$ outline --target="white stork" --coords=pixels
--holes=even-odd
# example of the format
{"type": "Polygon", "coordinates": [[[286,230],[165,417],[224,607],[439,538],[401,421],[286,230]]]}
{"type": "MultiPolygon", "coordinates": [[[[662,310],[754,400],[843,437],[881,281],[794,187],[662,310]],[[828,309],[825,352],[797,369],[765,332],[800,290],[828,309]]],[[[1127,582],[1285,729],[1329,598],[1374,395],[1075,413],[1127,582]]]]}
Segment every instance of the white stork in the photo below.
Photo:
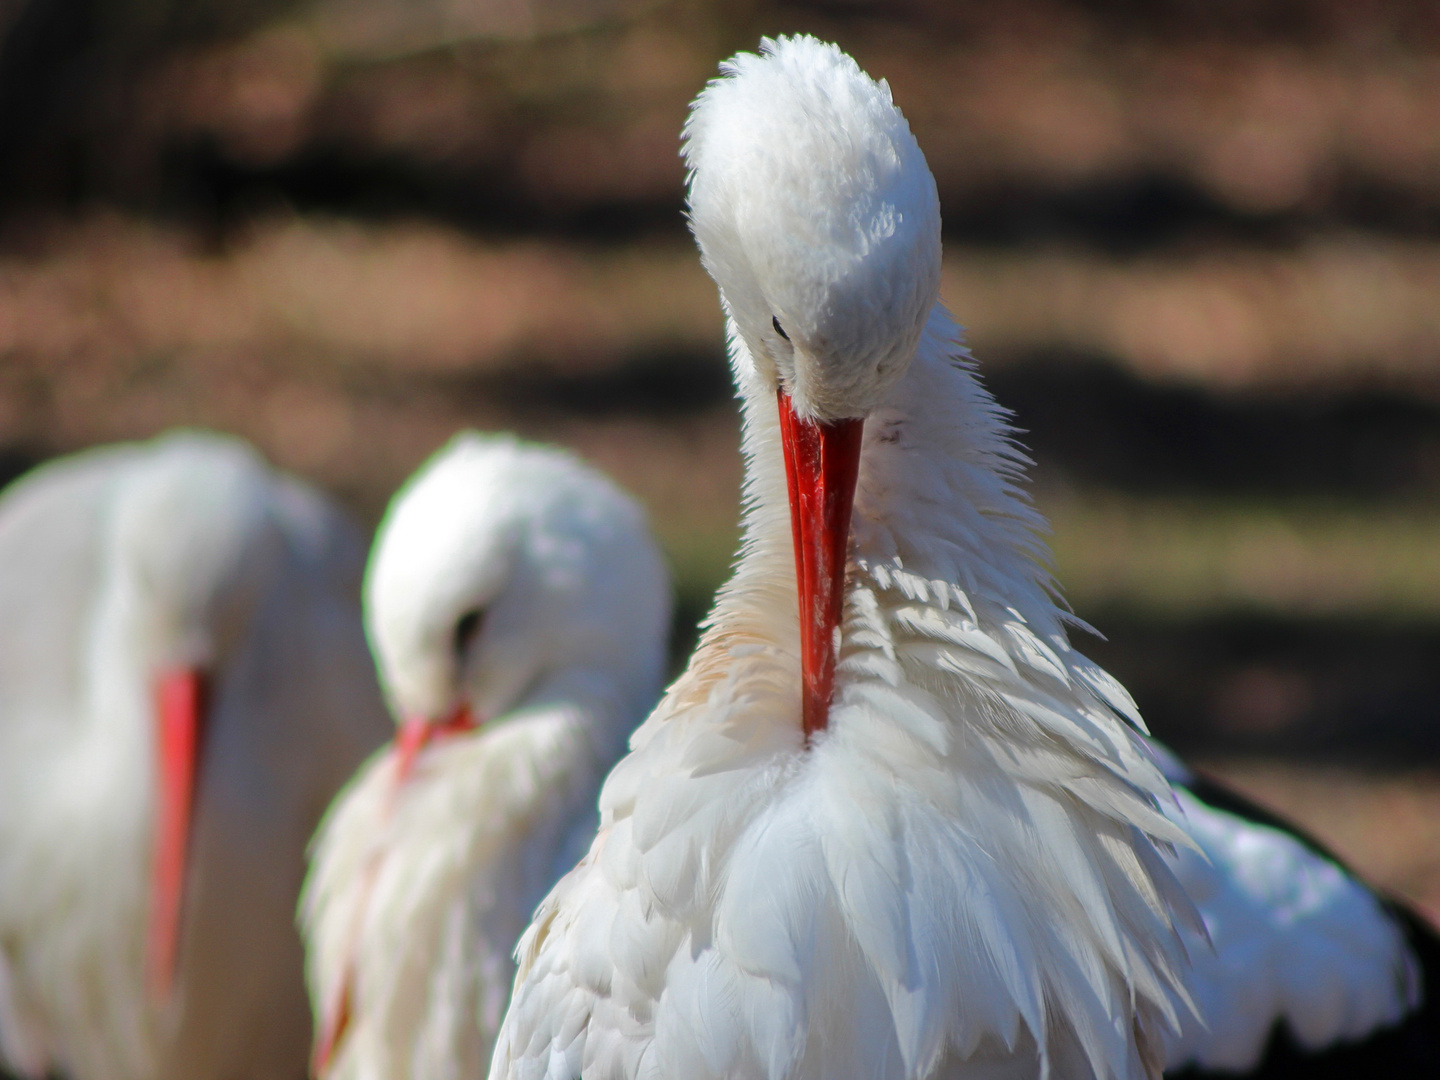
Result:
{"type": "Polygon", "coordinates": [[[625,739],[655,701],[664,669],[670,606],[669,574],[638,505],[601,474],[562,451],[467,433],[436,455],[397,495],[379,532],[366,583],[366,618],[386,691],[401,725],[396,745],[374,757],[337,801],[317,839],[303,910],[317,1018],[316,1073],[337,1080],[446,1080],[483,1076],[514,977],[513,948],[539,900],[586,849],[596,830],[595,797],[606,771],[624,751],[625,739]]]}
{"type": "MultiPolygon", "coordinates": [[[[890,93],[835,47],[796,36],[735,57],[697,99],[685,131],[691,225],[727,312],[732,365],[743,406],[746,477],[742,556],[689,666],[638,731],[600,793],[601,828],[588,853],[543,902],[520,944],[517,982],[492,1065],[491,1080],[906,1078],[1154,1078],[1167,1063],[1231,1064],[1279,1018],[1294,1022],[1307,1046],[1396,1020],[1415,1004],[1414,955],[1373,898],[1300,881],[1294,912],[1325,906],[1379,922],[1357,932],[1354,966],[1381,981],[1353,994],[1328,981],[1318,1015],[1307,1014],[1307,989],[1258,981],[1243,1000],[1249,1026],[1232,1046],[1209,1045],[1195,1012],[1228,1001],[1223,964],[1191,968],[1187,953],[1208,946],[1198,910],[1245,917],[1211,930],[1223,949],[1231,932],[1279,922],[1286,891],[1256,877],[1242,850],[1264,848],[1252,826],[1174,795],[1124,688],[1071,647],[1037,532],[1043,523],[1022,493],[1024,459],[1001,411],[978,381],[956,325],[938,301],[941,223],[934,180],[890,93]],[[1194,843],[1224,858],[1208,869],[1194,843]]],[[[1246,958],[1284,961],[1293,950],[1253,948],[1246,958]]],[[[1243,1026],[1231,1015],[1209,1030],[1220,1038],[1243,1026]]],[[[1296,866],[1310,857],[1275,842],[1296,866]]]]}
{"type": "Polygon", "coordinates": [[[310,1027],[295,913],[307,841],[330,798],[364,755],[385,737],[384,709],[365,648],[358,600],[364,545],[357,529],[320,495],[271,470],[242,442],[226,437],[185,432],[144,443],[100,448],[42,466],[0,496],[0,1058],[12,1073],[86,1080],[294,1080],[305,1066],[310,1027]]]}

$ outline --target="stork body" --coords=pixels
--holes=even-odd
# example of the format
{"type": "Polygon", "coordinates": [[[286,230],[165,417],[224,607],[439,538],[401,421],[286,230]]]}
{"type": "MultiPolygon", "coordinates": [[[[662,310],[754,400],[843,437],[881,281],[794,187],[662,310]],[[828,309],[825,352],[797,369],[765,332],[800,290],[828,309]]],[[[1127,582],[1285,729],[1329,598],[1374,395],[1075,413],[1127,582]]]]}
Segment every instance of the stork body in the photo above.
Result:
{"type": "Polygon", "coordinates": [[[1039,1077],[1045,1060],[1057,1076],[1141,1076],[1160,1050],[1184,960],[1163,901],[1189,911],[1158,846],[1184,836],[1157,808],[1168,793],[1163,776],[1110,705],[1129,708],[1121,690],[1068,646],[1029,540],[1033,512],[991,470],[1013,463],[997,413],[956,357],[954,327],[938,312],[893,400],[866,425],[836,686],[827,729],[807,747],[801,728],[794,573],[773,390],[746,393],[747,496],[745,555],[690,666],[638,733],[601,793],[601,833],[585,859],[547,898],[521,945],[521,971],[491,1078],[573,1080],[577,1077],[1039,1077]],[[959,529],[951,506],[916,498],[915,484],[967,495],[959,529]],[[890,514],[908,508],[902,534],[890,514]]]}
{"type": "Polygon", "coordinates": [[[595,797],[602,778],[659,692],[670,607],[667,572],[638,506],[601,475],[561,451],[471,435],[455,439],[398,494],[377,539],[367,585],[367,619],[384,681],[402,729],[394,747],[376,755],[336,804],[318,838],[304,908],[312,992],[320,1024],[316,1072],[344,1080],[449,1080],[484,1075],[513,980],[515,943],[539,900],[587,847],[596,830],[595,797]]]}
{"type": "MultiPolygon", "coordinates": [[[[689,666],[637,733],[600,793],[601,829],[587,855],[545,900],[521,943],[516,989],[492,1062],[491,1080],[605,1078],[1133,1078],[1158,1076],[1168,1059],[1193,1060],[1201,1043],[1187,947],[1205,943],[1204,922],[1185,886],[1203,882],[1197,847],[1221,844],[1181,810],[1126,691],[1071,646],[1037,532],[1043,524],[1022,493],[1024,459],[1001,412],[976,378],[958,328],[938,302],[939,222],[933,179],[890,95],[836,49],[804,37],[766,41],[762,56],[739,54],[697,100],[686,130],[690,221],[728,317],[732,368],[743,405],[746,474],[742,556],[689,666]]],[[[1393,1020],[1411,1005],[1403,942],[1381,934],[1395,964],[1371,1014],[1393,1020]]]]}
{"type": "Polygon", "coordinates": [[[363,546],[357,530],[319,495],[273,472],[237,439],[182,433],[144,443],[99,449],[45,465],[0,496],[0,1057],[19,1076],[96,1080],[294,1080],[305,1063],[309,1027],[300,942],[293,923],[306,843],[328,800],[354,766],[384,736],[384,710],[365,650],[357,600],[363,546]]]}

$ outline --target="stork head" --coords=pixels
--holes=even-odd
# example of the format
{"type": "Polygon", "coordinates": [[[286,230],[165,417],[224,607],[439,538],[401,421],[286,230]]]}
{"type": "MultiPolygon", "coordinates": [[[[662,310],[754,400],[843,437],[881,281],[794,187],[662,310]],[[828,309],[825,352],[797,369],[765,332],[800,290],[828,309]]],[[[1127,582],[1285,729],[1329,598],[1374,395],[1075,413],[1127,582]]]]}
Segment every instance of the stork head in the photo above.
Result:
{"type": "Polygon", "coordinates": [[[378,534],[367,575],[365,598],[367,628],[386,692],[402,724],[400,771],[403,776],[420,747],[437,732],[502,716],[555,675],[572,670],[637,681],[636,694],[650,694],[660,674],[663,629],[670,615],[667,570],[638,505],[601,474],[561,451],[471,433],[458,436],[411,479],[393,501],[378,534]]]}
{"type": "Polygon", "coordinates": [[[940,223],[936,183],[885,82],[874,82],[845,52],[807,36],[764,40],[759,54],[740,53],[698,97],[686,126],[683,153],[690,168],[689,205],[692,230],[744,349],[736,350],[737,374],[746,393],[769,392],[777,397],[792,519],[800,613],[803,728],[807,737],[826,726],[832,690],[850,515],[858,472],[863,418],[882,401],[910,364],[939,291],[940,223]]]}
{"type": "Polygon", "coordinates": [[[143,448],[118,483],[109,521],[113,587],[120,590],[132,619],[126,623],[128,638],[149,680],[153,721],[155,819],[146,964],[149,988],[159,1002],[168,998],[177,965],[191,823],[216,679],[249,633],[258,608],[282,569],[286,540],[270,506],[274,477],[255,453],[239,440],[208,434],[178,432],[143,448]]]}
{"type": "Polygon", "coordinates": [[[180,432],[165,436],[146,448],[138,467],[127,473],[111,519],[112,546],[128,589],[132,590],[144,651],[155,670],[182,668],[215,669],[244,637],[256,607],[284,556],[285,537],[269,506],[273,476],[257,454],[240,440],[206,433],[180,432]]]}
{"type": "Polygon", "coordinates": [[[923,155],[884,83],[872,80],[840,49],[807,36],[763,40],[760,54],[741,53],[722,66],[723,74],[700,93],[686,126],[683,153],[690,169],[689,213],[701,253],[762,380],[787,394],[799,418],[823,422],[863,416],[881,402],[912,359],[923,327],[939,293],[940,221],[936,187],[923,155]]]}

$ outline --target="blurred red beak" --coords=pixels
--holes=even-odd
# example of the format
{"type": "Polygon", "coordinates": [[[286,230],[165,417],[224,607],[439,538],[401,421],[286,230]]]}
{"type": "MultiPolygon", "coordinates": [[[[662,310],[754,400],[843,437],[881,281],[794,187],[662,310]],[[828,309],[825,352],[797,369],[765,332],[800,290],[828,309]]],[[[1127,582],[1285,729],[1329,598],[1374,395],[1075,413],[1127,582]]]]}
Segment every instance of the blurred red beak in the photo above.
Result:
{"type": "Polygon", "coordinates": [[[409,717],[402,722],[396,737],[396,783],[403,783],[410,775],[420,751],[438,736],[468,732],[479,726],[467,704],[461,704],[447,717],[436,722],[423,717],[409,717]]]}
{"type": "MultiPolygon", "coordinates": [[[[395,781],[392,793],[408,780],[420,753],[434,738],[476,730],[479,724],[467,704],[461,704],[445,719],[434,721],[424,717],[409,717],[401,723],[395,741],[395,781]]],[[[322,1077],[327,1073],[348,1028],[353,1010],[354,982],[353,966],[348,965],[336,996],[326,1008],[319,1022],[313,1046],[311,1070],[313,1076],[322,1077]]],[[[375,862],[368,867],[363,888],[367,895],[362,908],[368,904],[368,895],[379,867],[375,862]]],[[[349,951],[353,957],[355,944],[352,940],[349,951]]],[[[357,925],[352,936],[359,933],[357,925]]]]}
{"type": "Polygon", "coordinates": [[[316,1078],[323,1077],[329,1068],[335,1052],[349,1025],[352,1005],[351,1001],[353,981],[353,973],[347,970],[340,991],[338,1000],[332,1003],[321,1023],[315,1039],[311,1062],[311,1075],[316,1078]]]}
{"type": "Polygon", "coordinates": [[[824,423],[798,418],[788,395],[780,390],[778,406],[789,493],[799,601],[802,660],[802,725],[806,738],[827,727],[836,658],[836,634],[842,611],[845,559],[863,435],[863,417],[824,423]]]}
{"type": "Polygon", "coordinates": [[[206,679],[197,669],[187,668],[161,673],[156,685],[158,810],[152,871],[147,949],[147,980],[153,999],[164,1002],[172,990],[178,953],[182,904],[197,771],[204,733],[202,728],[206,699],[206,679]]]}

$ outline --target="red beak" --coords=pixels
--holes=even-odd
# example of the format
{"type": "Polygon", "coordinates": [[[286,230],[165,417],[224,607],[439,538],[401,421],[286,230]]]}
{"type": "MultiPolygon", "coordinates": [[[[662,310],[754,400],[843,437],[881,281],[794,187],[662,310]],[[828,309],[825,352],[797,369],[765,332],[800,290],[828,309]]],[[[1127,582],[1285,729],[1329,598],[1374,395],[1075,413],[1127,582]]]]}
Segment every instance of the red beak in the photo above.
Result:
{"type": "Polygon", "coordinates": [[[461,733],[473,730],[479,726],[468,705],[462,703],[447,717],[436,722],[423,717],[409,717],[402,722],[396,737],[396,782],[403,783],[409,776],[422,749],[438,736],[461,733]]]}
{"type": "Polygon", "coordinates": [[[853,498],[857,480],[863,431],[863,417],[824,423],[798,418],[788,394],[779,391],[779,415],[787,476],[797,574],[802,658],[802,725],[806,738],[827,727],[837,650],[836,634],[842,613],[844,573],[853,498]]]}
{"type": "MultiPolygon", "coordinates": [[[[409,717],[401,723],[395,741],[395,790],[410,777],[421,750],[437,737],[467,732],[480,726],[467,704],[461,704],[446,718],[436,722],[424,717],[409,717]]],[[[326,1008],[318,1026],[312,1052],[311,1071],[314,1077],[323,1077],[327,1072],[351,1022],[354,993],[354,967],[348,964],[337,994],[326,1008]]],[[[368,895],[380,866],[377,861],[368,866],[362,888],[367,895],[360,909],[368,906],[368,895]]],[[[360,934],[358,925],[351,929],[352,939],[360,934]]],[[[353,956],[356,944],[352,941],[348,952],[353,956]]]]}
{"type": "Polygon", "coordinates": [[[152,871],[147,949],[148,982],[151,995],[160,1002],[168,998],[173,985],[178,954],[182,904],[197,771],[203,735],[202,727],[206,694],[205,677],[197,670],[188,668],[161,673],[156,686],[158,724],[157,743],[158,812],[152,871]]]}

